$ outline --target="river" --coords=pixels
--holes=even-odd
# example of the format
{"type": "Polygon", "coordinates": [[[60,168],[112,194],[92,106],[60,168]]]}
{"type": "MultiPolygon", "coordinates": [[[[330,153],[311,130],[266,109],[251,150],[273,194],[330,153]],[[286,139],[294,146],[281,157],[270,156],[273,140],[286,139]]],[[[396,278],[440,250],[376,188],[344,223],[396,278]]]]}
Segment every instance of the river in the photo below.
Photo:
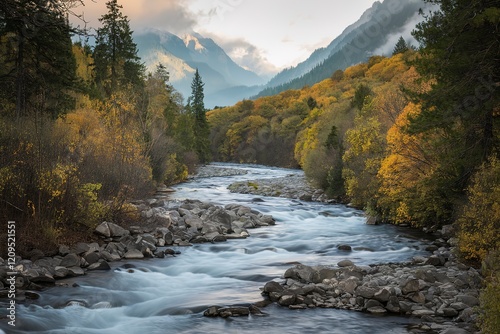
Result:
{"type": "Polygon", "coordinates": [[[220,166],[248,170],[246,175],[197,179],[175,186],[176,192],[170,195],[170,200],[197,199],[221,204],[240,203],[273,216],[276,220],[275,226],[249,230],[251,236],[243,240],[233,240],[216,244],[197,244],[191,247],[177,248],[182,254],[173,258],[126,261],[111,263],[113,270],[60,281],[64,285],[50,288],[40,293],[40,298],[29,305],[18,305],[16,328],[0,321],[0,328],[7,333],[148,333],[360,333],[408,333],[409,318],[388,315],[380,317],[358,312],[329,309],[290,310],[273,305],[261,309],[266,315],[224,319],[203,317],[203,311],[211,305],[225,305],[246,304],[262,300],[259,289],[268,281],[280,278],[293,263],[333,265],[343,259],[350,259],[356,264],[365,265],[377,263],[408,261],[412,256],[427,254],[424,250],[426,243],[424,236],[408,229],[388,225],[376,226],[366,225],[363,212],[341,205],[314,203],[285,199],[230,193],[226,186],[236,181],[278,177],[301,173],[303,171],[250,165],[214,164],[220,166]],[[338,244],[346,244],[354,248],[352,252],[337,250],[338,244]],[[128,270],[126,264],[135,268],[128,270]]]}

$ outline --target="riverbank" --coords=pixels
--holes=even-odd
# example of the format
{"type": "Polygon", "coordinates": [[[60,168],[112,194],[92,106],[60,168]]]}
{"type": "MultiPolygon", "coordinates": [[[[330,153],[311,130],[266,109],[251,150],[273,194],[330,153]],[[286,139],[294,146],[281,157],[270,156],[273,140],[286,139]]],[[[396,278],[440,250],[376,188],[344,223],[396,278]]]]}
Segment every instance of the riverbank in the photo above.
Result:
{"type": "MultiPolygon", "coordinates": [[[[270,302],[294,310],[319,307],[345,309],[365,312],[378,315],[393,314],[408,316],[417,319],[412,329],[414,332],[441,333],[452,334],[473,333],[477,331],[479,296],[483,283],[483,279],[479,271],[460,262],[457,256],[451,226],[446,226],[436,233],[440,237],[426,249],[432,254],[427,257],[414,257],[412,262],[364,266],[357,266],[350,260],[339,261],[338,265],[313,267],[299,264],[285,271],[282,280],[268,282],[262,289],[265,300],[257,305],[250,306],[248,310],[212,307],[206,311],[205,316],[217,317],[238,316],[244,314],[255,314],[257,307],[266,307],[270,302]]],[[[231,192],[246,193],[257,195],[282,197],[326,202],[326,196],[308,183],[303,176],[291,175],[283,178],[263,179],[232,183],[228,188],[231,192]]],[[[346,251],[350,251],[350,246],[342,245],[346,251]]]]}
{"type": "Polygon", "coordinates": [[[38,298],[36,293],[29,291],[40,291],[46,287],[55,285],[58,280],[71,277],[81,276],[93,271],[110,270],[110,263],[124,260],[134,260],[146,258],[164,258],[181,254],[169,247],[186,247],[198,243],[212,243],[223,242],[230,239],[243,239],[250,236],[248,229],[274,225],[275,221],[272,216],[266,215],[239,204],[220,206],[211,203],[194,200],[187,200],[179,202],[160,199],[152,199],[144,201],[135,201],[132,205],[140,212],[141,224],[124,228],[112,222],[102,222],[95,230],[98,241],[90,243],[81,242],[71,246],[61,245],[54,256],[46,256],[43,252],[35,250],[31,252],[31,258],[25,259],[16,256],[16,262],[12,265],[0,258],[0,298],[8,298],[9,290],[3,288],[11,285],[8,278],[15,277],[16,298],[18,302],[38,298]]]}
{"type": "MultiPolygon", "coordinates": [[[[364,226],[361,212],[338,205],[328,205],[269,198],[262,198],[260,202],[251,196],[240,196],[223,191],[215,194],[221,194],[213,198],[214,189],[218,191],[225,188],[229,183],[221,178],[216,180],[212,179],[198,180],[192,183],[175,187],[176,193],[162,193],[152,199],[133,203],[140,212],[140,225],[118,227],[110,223],[101,223],[98,233],[100,237],[97,252],[95,245],[87,244],[89,248],[85,253],[75,254],[80,260],[84,259],[88,262],[85,255],[95,258],[95,254],[102,254],[107,248],[120,257],[124,265],[109,263],[117,271],[69,280],[79,284],[100,275],[113,280],[123,281],[124,291],[118,294],[139,299],[133,302],[129,299],[124,306],[121,296],[109,296],[104,299],[116,314],[126,310],[116,321],[121,323],[127,320],[132,309],[126,306],[137,304],[137,309],[143,310],[145,301],[156,306],[151,308],[148,314],[158,320],[157,314],[177,314],[189,311],[199,315],[205,310],[206,315],[223,317],[253,314],[274,315],[277,307],[265,308],[267,304],[274,303],[278,306],[281,298],[294,291],[296,299],[311,297],[309,293],[301,297],[295,290],[302,283],[304,288],[313,284],[317,290],[312,292],[317,302],[283,305],[279,314],[290,313],[290,319],[301,318],[296,312],[306,312],[301,308],[342,308],[345,297],[349,299],[346,309],[360,310],[366,312],[371,308],[376,307],[371,300],[376,298],[368,298],[361,302],[360,287],[368,286],[374,289],[371,275],[387,275],[387,284],[382,286],[376,277],[381,291],[393,288],[400,307],[400,312],[392,313],[388,309],[386,314],[401,314],[419,321],[418,330],[425,330],[427,325],[434,333],[441,332],[464,323],[456,319],[459,315],[449,318],[443,323],[433,322],[421,323],[421,321],[439,316],[426,315],[418,317],[419,313],[407,315],[401,311],[407,303],[416,303],[411,307],[412,311],[419,311],[420,304],[406,300],[409,293],[403,293],[399,274],[399,270],[410,278],[418,268],[432,271],[429,266],[436,267],[436,277],[445,268],[453,268],[455,261],[450,253],[443,253],[444,265],[438,253],[431,257],[432,252],[444,252],[448,247],[444,235],[432,245],[402,237],[407,229],[396,229],[392,226],[364,226]],[[189,215],[195,221],[202,220],[208,223],[215,219],[207,213],[213,210],[219,210],[221,223],[229,215],[231,223],[241,221],[241,217],[247,213],[259,215],[249,205],[266,213],[272,213],[278,219],[279,225],[255,231],[253,238],[227,243],[220,243],[235,231],[236,226],[231,225],[233,232],[224,229],[224,224],[216,226],[218,235],[211,239],[199,234],[188,237],[186,233],[193,230],[196,222],[190,222],[189,215]],[[295,263],[301,263],[300,267],[306,271],[328,273],[337,272],[339,277],[323,277],[321,282],[317,282],[314,273],[309,284],[307,280],[301,281],[301,276],[284,278],[286,272],[295,268],[287,268],[295,263]],[[264,289],[271,278],[287,292],[274,302],[269,294],[259,302],[259,287],[264,289]],[[363,270],[352,293],[340,289],[357,270],[363,270]],[[383,264],[382,258],[387,255],[386,262],[396,253],[400,254],[392,258],[394,263],[418,254],[425,254],[425,257],[415,257],[415,263],[383,264]],[[153,272],[143,275],[138,269],[133,273],[128,274],[129,263],[150,268],[153,272]],[[190,296],[194,286],[198,287],[202,279],[204,285],[214,282],[207,291],[196,293],[196,297],[190,296]],[[183,199],[192,195],[201,198],[212,198],[224,205],[183,199]],[[170,299],[172,285],[179,291],[179,296],[187,295],[188,302],[183,305],[180,297],[170,299]],[[205,238],[203,246],[181,248],[193,243],[191,237],[205,238]],[[173,236],[156,231],[158,224],[168,225],[167,229],[173,236]],[[160,254],[164,251],[165,258],[146,261],[139,260],[160,254]],[[119,245],[137,249],[127,258],[122,257],[128,252],[128,248],[121,250],[119,245]],[[353,262],[343,262],[344,267],[338,266],[338,256],[344,257],[353,262]],[[219,300],[227,305],[208,307],[219,300]],[[161,311],[167,305],[176,311],[161,311]],[[335,287],[331,290],[326,288],[320,284],[328,284],[335,287]],[[158,279],[165,280],[166,284],[156,285],[158,279]],[[381,236],[380,232],[384,233],[383,238],[376,242],[371,242],[381,236]],[[388,266],[394,271],[384,270],[382,266],[388,266]],[[357,302],[359,298],[359,304],[350,304],[351,299],[357,302]],[[183,200],[173,200],[175,194],[183,200]],[[131,290],[130,284],[136,284],[135,290],[131,290]],[[323,263],[321,267],[311,266],[318,263],[323,263]],[[332,298],[339,299],[338,303],[334,304],[332,298]],[[246,201],[249,206],[241,205],[242,201],[246,201]],[[149,293],[151,289],[157,289],[154,294],[149,293]],[[180,281],[187,281],[179,288],[180,281]],[[183,254],[177,257],[179,249],[183,254]],[[283,275],[283,281],[276,278],[283,275]],[[333,296],[337,289],[339,296],[333,296]],[[234,303],[234,296],[240,296],[234,303]],[[375,262],[380,264],[366,266],[375,262]],[[128,290],[138,292],[130,294],[128,290]],[[133,258],[134,253],[140,258],[133,258]],[[346,271],[335,271],[342,268],[346,271]],[[354,233],[357,237],[351,238],[354,233]],[[241,203],[236,205],[231,202],[241,203]]],[[[64,308],[74,305],[76,288],[68,288],[69,297],[60,296],[60,304],[64,308]],[[67,306],[68,300],[73,304],[67,306]]],[[[44,307],[55,305],[43,300],[43,295],[29,290],[24,299],[41,298],[39,304],[44,307]]],[[[99,302],[85,301],[80,311],[94,315],[93,306],[99,302]]],[[[104,280],[96,284],[96,291],[111,288],[110,295],[115,289],[115,283],[108,285],[104,280]]],[[[359,312],[351,312],[367,322],[374,321],[371,317],[359,312]]],[[[238,320],[258,327],[260,322],[253,318],[238,320]]],[[[427,296],[427,289],[419,283],[419,292],[427,296]]],[[[210,327],[219,322],[205,319],[206,325],[210,327]]],[[[57,310],[49,311],[47,315],[58,314],[57,310]]],[[[291,322],[287,328],[292,329],[295,323],[291,322]]],[[[392,317],[382,317],[385,323],[392,317]]],[[[88,267],[82,267],[83,271],[89,273],[88,267]]],[[[379,302],[386,309],[387,302],[379,302]]],[[[454,281],[461,277],[451,275],[454,281]]],[[[56,285],[67,283],[60,282],[56,279],[56,285]]],[[[253,175],[265,175],[261,171],[253,175]]],[[[300,323],[296,323],[297,328],[302,328],[300,323]]],[[[76,256],[68,256],[68,261],[76,256]]],[[[323,311],[315,310],[315,315],[323,311]]],[[[447,314],[452,314],[451,310],[446,310],[447,314]]],[[[425,302],[421,307],[428,308],[425,302]]],[[[281,176],[286,173],[280,170],[281,176]]],[[[440,294],[436,298],[444,298],[440,294]]],[[[463,294],[469,293],[456,290],[463,294]]],[[[291,300],[287,297],[285,303],[291,300]]],[[[332,310],[332,316],[337,314],[332,310]]],[[[198,225],[195,229],[200,232],[198,225]]]]}

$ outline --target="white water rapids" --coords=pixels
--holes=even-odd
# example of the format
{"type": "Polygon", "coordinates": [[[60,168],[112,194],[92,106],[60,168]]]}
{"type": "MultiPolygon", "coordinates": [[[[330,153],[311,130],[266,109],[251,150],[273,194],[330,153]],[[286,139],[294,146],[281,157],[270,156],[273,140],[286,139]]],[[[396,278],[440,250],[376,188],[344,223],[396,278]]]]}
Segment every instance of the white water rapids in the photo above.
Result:
{"type": "MultiPolygon", "coordinates": [[[[0,332],[13,333],[132,333],[154,334],[161,333],[358,333],[407,333],[408,318],[388,316],[379,317],[359,312],[327,309],[290,310],[274,305],[261,309],[266,315],[224,319],[203,317],[203,311],[212,305],[242,305],[262,300],[259,289],[268,281],[280,278],[293,263],[334,265],[342,259],[350,259],[356,264],[367,264],[406,261],[415,255],[424,254],[425,242],[420,235],[407,229],[390,226],[368,226],[362,212],[345,206],[303,202],[295,200],[229,193],[227,187],[231,182],[265,178],[279,177],[303,173],[300,171],[259,166],[215,164],[219,166],[246,169],[249,174],[236,176],[204,178],[178,185],[170,199],[195,199],[214,202],[221,205],[232,203],[244,204],[276,218],[276,226],[248,230],[252,236],[244,240],[233,240],[216,244],[197,244],[191,247],[177,248],[182,254],[174,257],[110,263],[113,270],[106,272],[91,272],[85,276],[64,280],[68,285],[50,288],[40,293],[41,297],[30,305],[18,303],[16,328],[9,327],[4,320],[0,321],[0,332]],[[347,252],[336,249],[339,244],[351,245],[353,252],[347,252]],[[134,269],[127,269],[123,265],[134,265],[134,269]],[[254,201],[258,197],[264,201],[254,201]]],[[[0,315],[5,313],[3,305],[0,315]]]]}

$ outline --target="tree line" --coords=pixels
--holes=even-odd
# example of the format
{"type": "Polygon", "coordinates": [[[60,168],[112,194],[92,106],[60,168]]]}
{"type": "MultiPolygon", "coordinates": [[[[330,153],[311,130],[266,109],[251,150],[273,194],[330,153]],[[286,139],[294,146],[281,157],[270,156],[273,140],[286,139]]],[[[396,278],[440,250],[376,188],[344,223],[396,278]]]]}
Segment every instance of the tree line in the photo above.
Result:
{"type": "Polygon", "coordinates": [[[234,106],[209,112],[213,155],[221,160],[273,164],[281,166],[301,166],[308,178],[340,200],[362,209],[381,222],[410,225],[432,231],[446,224],[453,224],[456,231],[456,243],[463,259],[477,265],[483,264],[483,274],[487,280],[487,286],[481,297],[485,312],[482,316],[483,331],[494,334],[500,330],[498,313],[500,292],[499,276],[500,220],[500,178],[499,143],[500,110],[499,91],[500,84],[499,39],[500,7],[498,1],[465,1],[427,0],[440,7],[424,14],[424,21],[417,26],[413,34],[421,46],[417,51],[409,48],[400,38],[391,57],[373,56],[366,62],[333,73],[330,78],[313,85],[250,101],[242,101],[234,106]]]}
{"type": "Polygon", "coordinates": [[[133,221],[138,218],[127,200],[151,194],[157,185],[175,183],[184,180],[197,164],[209,161],[208,146],[208,129],[203,101],[203,83],[200,74],[196,70],[192,96],[185,105],[182,96],[170,85],[168,69],[159,63],[153,73],[148,73],[138,56],[128,18],[121,13],[122,7],[114,0],[106,2],[107,11],[100,18],[101,27],[95,31],[95,45],[73,43],[72,37],[83,33],[69,24],[68,17],[82,1],[59,1],[7,0],[0,3],[0,215],[4,225],[9,220],[16,220],[20,255],[36,248],[48,251],[58,244],[88,239],[93,228],[103,220],[133,221]]]}

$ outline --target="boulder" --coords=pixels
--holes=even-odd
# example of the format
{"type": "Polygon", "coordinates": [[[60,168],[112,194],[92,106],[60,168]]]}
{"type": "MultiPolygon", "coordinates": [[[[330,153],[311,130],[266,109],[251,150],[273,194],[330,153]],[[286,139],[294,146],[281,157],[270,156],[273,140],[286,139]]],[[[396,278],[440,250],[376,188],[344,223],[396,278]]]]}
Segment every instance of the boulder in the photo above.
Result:
{"type": "Polygon", "coordinates": [[[77,266],[79,267],[81,263],[81,259],[80,258],[77,254],[73,253],[70,253],[63,258],[60,264],[60,266],[67,267],[73,267],[77,266]]]}
{"type": "Polygon", "coordinates": [[[288,269],[284,274],[284,278],[291,278],[299,281],[305,283],[320,283],[319,274],[314,268],[300,264],[288,269]]]}
{"type": "Polygon", "coordinates": [[[354,266],[354,263],[352,261],[345,259],[347,260],[343,260],[337,263],[337,266],[342,267],[349,267],[354,266]]]}
{"type": "Polygon", "coordinates": [[[271,282],[266,283],[263,290],[266,293],[276,292],[280,292],[280,293],[284,291],[284,287],[280,284],[279,283],[274,281],[269,281],[271,282]]]}
{"type": "Polygon", "coordinates": [[[374,307],[368,308],[367,311],[372,314],[379,315],[381,315],[387,313],[387,310],[381,306],[376,306],[374,307]]]}
{"type": "Polygon", "coordinates": [[[130,249],[124,254],[124,258],[127,259],[140,259],[144,258],[144,254],[139,250],[135,249],[130,249]]]}
{"type": "Polygon", "coordinates": [[[102,223],[96,227],[95,232],[100,235],[107,238],[113,237],[117,238],[125,236],[130,234],[130,232],[129,231],[124,229],[118,225],[110,222],[104,222],[102,223]]]}
{"type": "Polygon", "coordinates": [[[84,270],[82,268],[78,266],[76,266],[67,268],[68,270],[68,276],[81,276],[85,274],[84,270]]]}
{"type": "Polygon", "coordinates": [[[388,288],[384,288],[382,289],[381,289],[374,294],[374,299],[380,302],[384,302],[382,303],[388,302],[391,295],[391,294],[388,288]]]}
{"type": "Polygon", "coordinates": [[[289,306],[294,304],[296,300],[296,296],[293,294],[287,294],[289,295],[284,295],[279,298],[278,303],[279,305],[284,306],[289,306]]]}
{"type": "Polygon", "coordinates": [[[408,294],[410,293],[419,291],[420,285],[418,280],[416,279],[411,279],[407,281],[401,286],[401,287],[403,294],[408,294]]]}
{"type": "Polygon", "coordinates": [[[369,299],[369,298],[373,298],[375,293],[378,292],[374,289],[366,286],[360,286],[356,288],[355,293],[359,296],[369,299]]]}
{"type": "Polygon", "coordinates": [[[111,268],[108,263],[104,260],[103,261],[102,259],[97,262],[90,265],[89,266],[87,269],[90,270],[111,270],[111,268]]]}
{"type": "Polygon", "coordinates": [[[346,245],[345,244],[337,246],[337,249],[344,251],[352,251],[352,247],[350,245],[346,245]]]}

